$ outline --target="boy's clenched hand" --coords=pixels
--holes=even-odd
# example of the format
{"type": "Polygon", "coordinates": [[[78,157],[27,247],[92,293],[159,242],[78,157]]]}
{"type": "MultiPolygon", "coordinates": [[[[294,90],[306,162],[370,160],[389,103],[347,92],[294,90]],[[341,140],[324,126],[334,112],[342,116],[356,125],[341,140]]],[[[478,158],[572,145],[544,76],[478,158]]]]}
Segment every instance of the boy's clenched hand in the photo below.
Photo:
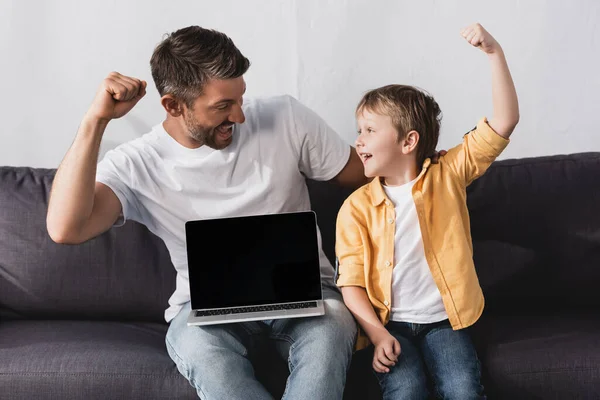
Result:
{"type": "Polygon", "coordinates": [[[472,45],[479,48],[488,55],[493,54],[501,48],[499,44],[490,33],[485,30],[479,23],[475,23],[461,30],[461,35],[472,45]]]}
{"type": "Polygon", "coordinates": [[[400,343],[386,330],[382,335],[376,338],[372,338],[371,340],[374,346],[374,353],[372,365],[374,370],[379,373],[387,373],[391,370],[388,368],[394,366],[397,361],[401,351],[400,343]]]}

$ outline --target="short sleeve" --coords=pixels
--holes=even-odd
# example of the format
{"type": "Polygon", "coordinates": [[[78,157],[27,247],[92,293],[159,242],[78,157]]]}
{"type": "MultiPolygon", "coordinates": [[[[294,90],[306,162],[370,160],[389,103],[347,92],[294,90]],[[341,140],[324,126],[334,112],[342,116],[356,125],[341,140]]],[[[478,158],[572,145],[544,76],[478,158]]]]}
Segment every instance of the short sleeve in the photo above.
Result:
{"type": "Polygon", "coordinates": [[[97,164],[96,181],[108,186],[115,194],[118,198],[122,207],[122,215],[115,224],[116,227],[124,224],[126,220],[130,219],[139,221],[139,213],[136,206],[137,202],[134,194],[131,188],[131,173],[132,165],[126,153],[118,148],[107,152],[102,160],[97,164]]]}
{"type": "Polygon", "coordinates": [[[336,243],[335,245],[338,271],[336,283],[338,287],[347,286],[354,286],[365,287],[364,257],[365,259],[364,248],[363,231],[356,215],[356,212],[350,202],[346,201],[342,206],[338,214],[336,226],[336,243]]]}
{"type": "Polygon", "coordinates": [[[466,186],[479,177],[483,175],[496,158],[499,156],[509,143],[509,140],[504,138],[496,133],[489,125],[486,119],[482,118],[474,129],[465,135],[461,144],[449,150],[447,154],[439,160],[447,164],[459,176],[466,186]]]}
{"type": "Polygon", "coordinates": [[[299,156],[299,170],[307,177],[314,180],[330,180],[337,176],[346,165],[349,159],[351,147],[318,115],[292,97],[289,97],[291,105],[296,135],[295,142],[299,156]]]}

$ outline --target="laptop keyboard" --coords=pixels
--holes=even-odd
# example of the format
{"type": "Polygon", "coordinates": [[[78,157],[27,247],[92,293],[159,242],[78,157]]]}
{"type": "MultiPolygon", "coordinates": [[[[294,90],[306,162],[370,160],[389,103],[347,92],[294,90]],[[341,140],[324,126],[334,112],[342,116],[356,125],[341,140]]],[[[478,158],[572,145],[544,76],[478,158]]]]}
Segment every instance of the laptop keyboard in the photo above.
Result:
{"type": "Polygon", "coordinates": [[[262,306],[258,306],[234,308],[219,309],[196,311],[196,317],[205,316],[211,316],[233,314],[256,312],[272,311],[281,310],[286,310],[303,309],[308,308],[317,307],[317,301],[307,301],[309,302],[304,302],[289,304],[285,304],[262,306]]]}

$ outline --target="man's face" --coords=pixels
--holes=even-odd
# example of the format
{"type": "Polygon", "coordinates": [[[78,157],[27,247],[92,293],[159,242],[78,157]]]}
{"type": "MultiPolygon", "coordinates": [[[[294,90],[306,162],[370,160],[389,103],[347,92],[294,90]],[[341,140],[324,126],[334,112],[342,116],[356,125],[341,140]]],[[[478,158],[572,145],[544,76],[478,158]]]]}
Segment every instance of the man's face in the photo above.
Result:
{"type": "Polygon", "coordinates": [[[243,98],[246,88],[243,77],[223,80],[211,80],[205,85],[203,94],[194,101],[192,109],[185,107],[184,120],[190,136],[202,145],[218,150],[226,148],[232,141],[234,123],[242,124],[246,119],[242,110],[243,98]]]}

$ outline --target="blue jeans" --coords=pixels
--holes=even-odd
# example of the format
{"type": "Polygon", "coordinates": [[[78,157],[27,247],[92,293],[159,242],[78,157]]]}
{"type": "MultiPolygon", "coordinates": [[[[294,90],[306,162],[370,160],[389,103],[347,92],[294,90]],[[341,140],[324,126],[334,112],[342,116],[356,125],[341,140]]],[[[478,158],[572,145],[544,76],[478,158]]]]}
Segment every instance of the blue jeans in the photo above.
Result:
{"type": "Polygon", "coordinates": [[[187,318],[190,311],[189,302],[171,322],[166,337],[167,350],[180,372],[192,385],[203,400],[272,399],[271,395],[255,377],[253,367],[248,355],[258,337],[266,334],[276,342],[278,351],[288,362],[290,373],[283,398],[288,400],[321,399],[325,400],[342,399],[346,378],[346,373],[350,363],[356,337],[356,322],[344,304],[339,290],[323,285],[325,316],[257,321],[208,326],[187,326],[187,318]]]}
{"type": "Polygon", "coordinates": [[[447,320],[441,322],[429,324],[419,324],[390,321],[386,327],[391,334],[400,342],[401,352],[396,364],[391,368],[389,373],[375,373],[381,385],[384,400],[416,399],[427,399],[429,395],[427,379],[429,375],[436,397],[444,399],[485,399],[480,381],[481,372],[480,365],[477,355],[468,333],[464,330],[454,331],[447,320]]]}

